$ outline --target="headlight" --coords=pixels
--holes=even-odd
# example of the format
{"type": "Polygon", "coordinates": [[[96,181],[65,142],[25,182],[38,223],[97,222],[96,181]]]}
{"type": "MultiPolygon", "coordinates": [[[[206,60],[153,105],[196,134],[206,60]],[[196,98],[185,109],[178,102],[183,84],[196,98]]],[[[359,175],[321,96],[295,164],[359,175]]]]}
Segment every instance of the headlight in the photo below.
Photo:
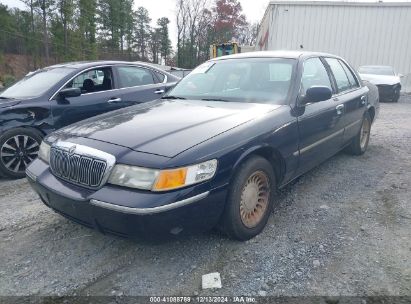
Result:
{"type": "Polygon", "coordinates": [[[141,189],[151,190],[154,183],[159,172],[158,170],[148,169],[133,166],[123,165],[120,164],[115,166],[111,174],[109,179],[109,183],[129,187],[141,189]]]}
{"type": "Polygon", "coordinates": [[[50,152],[51,146],[47,143],[44,141],[43,140],[40,146],[38,154],[38,158],[46,162],[47,163],[49,163],[50,159],[50,152]]]}
{"type": "Polygon", "coordinates": [[[113,170],[109,179],[109,183],[124,186],[141,189],[156,191],[164,191],[171,190],[187,186],[211,179],[215,174],[217,167],[217,161],[216,159],[194,165],[180,168],[163,170],[156,170],[124,165],[116,165],[113,170]]]}

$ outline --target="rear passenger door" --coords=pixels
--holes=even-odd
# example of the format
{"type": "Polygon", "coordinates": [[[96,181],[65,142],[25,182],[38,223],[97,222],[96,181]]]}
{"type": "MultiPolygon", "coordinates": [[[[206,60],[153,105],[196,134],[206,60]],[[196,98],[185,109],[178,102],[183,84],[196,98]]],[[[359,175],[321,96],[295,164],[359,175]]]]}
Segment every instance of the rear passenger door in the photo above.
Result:
{"type": "MultiPolygon", "coordinates": [[[[344,128],[342,121],[342,114],[339,110],[340,102],[333,98],[324,101],[298,106],[301,110],[298,117],[299,135],[299,164],[297,174],[301,174],[309,170],[336,153],[341,148],[344,128]]],[[[301,80],[300,97],[300,101],[305,95],[308,88],[315,86],[324,86],[328,87],[335,93],[335,89],[332,83],[330,75],[321,59],[316,57],[306,59],[303,63],[303,68],[301,80]]]]}
{"type": "Polygon", "coordinates": [[[352,70],[348,67],[346,63],[339,59],[335,58],[324,58],[334,78],[335,84],[336,82],[337,91],[333,98],[339,101],[343,106],[343,123],[345,129],[343,139],[343,144],[347,144],[360,130],[363,116],[366,109],[367,95],[368,89],[366,88],[362,88],[352,70]]]}
{"type": "Polygon", "coordinates": [[[121,102],[129,104],[138,104],[158,99],[162,97],[166,90],[165,78],[162,80],[157,76],[155,72],[147,68],[138,66],[125,65],[123,66],[116,66],[115,69],[121,96],[121,102]]]}

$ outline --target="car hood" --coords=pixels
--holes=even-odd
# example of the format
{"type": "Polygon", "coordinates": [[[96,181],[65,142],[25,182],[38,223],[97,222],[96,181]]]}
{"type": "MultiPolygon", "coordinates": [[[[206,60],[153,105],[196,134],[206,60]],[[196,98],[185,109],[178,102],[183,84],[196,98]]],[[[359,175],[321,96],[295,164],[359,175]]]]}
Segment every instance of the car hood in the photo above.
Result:
{"type": "Polygon", "coordinates": [[[4,108],[13,106],[18,104],[19,102],[20,104],[20,100],[10,99],[0,99],[0,108],[4,108]]]}
{"type": "Polygon", "coordinates": [[[366,80],[376,85],[392,85],[400,83],[400,77],[396,76],[385,75],[365,74],[360,74],[360,77],[364,80],[366,80]]]}
{"type": "Polygon", "coordinates": [[[276,109],[282,106],[278,105],[243,103],[175,100],[161,100],[127,108],[98,116],[62,129],[54,133],[59,138],[70,136],[84,137],[111,143],[129,148],[135,151],[154,154],[168,157],[172,157],[200,143],[276,109]]]}

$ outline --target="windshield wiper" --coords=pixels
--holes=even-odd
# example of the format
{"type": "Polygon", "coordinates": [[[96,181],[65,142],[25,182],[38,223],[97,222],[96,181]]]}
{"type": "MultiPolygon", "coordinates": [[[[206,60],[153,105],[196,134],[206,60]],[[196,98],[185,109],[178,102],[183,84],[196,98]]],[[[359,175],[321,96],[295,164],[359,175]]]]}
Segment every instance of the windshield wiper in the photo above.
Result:
{"type": "Polygon", "coordinates": [[[187,99],[183,97],[168,95],[170,96],[164,96],[160,99],[179,99],[183,100],[187,99]]]}
{"type": "Polygon", "coordinates": [[[0,95],[0,99],[15,99],[13,98],[7,97],[1,96],[0,95]]]}
{"type": "Polygon", "coordinates": [[[207,101],[216,101],[229,102],[229,100],[217,98],[204,98],[200,100],[207,101]]]}

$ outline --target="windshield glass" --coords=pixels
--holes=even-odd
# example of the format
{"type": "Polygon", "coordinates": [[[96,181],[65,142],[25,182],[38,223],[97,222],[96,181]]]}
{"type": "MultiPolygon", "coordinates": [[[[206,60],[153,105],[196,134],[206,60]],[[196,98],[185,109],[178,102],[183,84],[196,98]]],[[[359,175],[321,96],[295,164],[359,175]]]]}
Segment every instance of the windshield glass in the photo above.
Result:
{"type": "Polygon", "coordinates": [[[292,77],[296,60],[291,59],[275,58],[241,58],[207,62],[201,65],[180,81],[180,83],[167,95],[182,98],[201,100],[214,100],[255,103],[261,103],[284,104],[288,96],[292,77]]]}
{"type": "Polygon", "coordinates": [[[358,71],[361,74],[366,74],[383,75],[387,75],[391,76],[395,75],[395,74],[392,67],[386,66],[362,66],[364,67],[360,67],[358,71]]]}
{"type": "Polygon", "coordinates": [[[33,98],[39,96],[43,94],[49,89],[74,70],[73,69],[67,68],[53,68],[55,69],[41,70],[37,71],[26,76],[22,79],[10,87],[3,91],[0,95],[0,97],[7,98],[18,99],[33,98]]]}

